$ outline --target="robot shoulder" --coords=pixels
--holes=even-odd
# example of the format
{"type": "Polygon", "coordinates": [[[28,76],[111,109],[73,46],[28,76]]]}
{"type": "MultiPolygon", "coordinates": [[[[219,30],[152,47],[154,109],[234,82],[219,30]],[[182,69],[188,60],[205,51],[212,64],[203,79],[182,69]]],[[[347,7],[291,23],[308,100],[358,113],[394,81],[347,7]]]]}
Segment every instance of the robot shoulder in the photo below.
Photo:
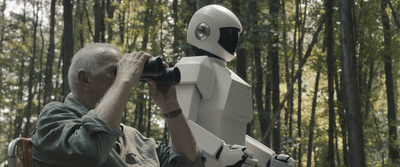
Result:
{"type": "Polygon", "coordinates": [[[211,98],[215,83],[216,77],[216,75],[214,67],[210,61],[208,56],[195,56],[191,57],[186,57],[181,59],[175,66],[179,68],[181,72],[181,80],[180,85],[196,84],[200,92],[205,99],[211,98]]]}

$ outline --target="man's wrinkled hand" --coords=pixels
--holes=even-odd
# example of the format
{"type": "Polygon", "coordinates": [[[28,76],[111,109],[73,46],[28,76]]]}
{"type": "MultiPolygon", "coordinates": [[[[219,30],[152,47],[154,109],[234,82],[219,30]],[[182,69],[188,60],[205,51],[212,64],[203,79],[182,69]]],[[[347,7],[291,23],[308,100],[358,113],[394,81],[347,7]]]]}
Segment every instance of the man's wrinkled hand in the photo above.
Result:
{"type": "Polygon", "coordinates": [[[148,59],[152,57],[151,55],[145,52],[139,51],[141,52],[134,52],[127,54],[118,62],[116,78],[115,82],[127,82],[128,86],[132,87],[136,86],[139,82],[143,71],[144,65],[144,64],[148,59]]]}
{"type": "MultiPolygon", "coordinates": [[[[150,96],[153,100],[157,106],[159,106],[162,111],[163,114],[170,113],[168,112],[174,111],[181,108],[180,107],[177,98],[176,90],[175,85],[171,85],[157,84],[157,82],[153,80],[149,79],[147,82],[150,90],[149,91],[150,96]]],[[[171,62],[169,62],[169,64],[164,63],[164,68],[172,67],[175,65],[171,62]]]]}

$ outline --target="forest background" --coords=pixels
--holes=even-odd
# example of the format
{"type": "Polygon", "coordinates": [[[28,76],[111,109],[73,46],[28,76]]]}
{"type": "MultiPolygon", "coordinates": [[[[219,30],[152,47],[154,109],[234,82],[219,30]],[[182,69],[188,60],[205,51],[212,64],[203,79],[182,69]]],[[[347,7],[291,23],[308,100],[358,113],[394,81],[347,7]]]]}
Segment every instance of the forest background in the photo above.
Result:
{"type": "MultiPolygon", "coordinates": [[[[180,58],[193,54],[191,48],[186,42],[186,30],[188,22],[195,11],[201,7],[213,3],[220,4],[232,10],[240,19],[244,29],[241,35],[236,59],[228,63],[228,67],[251,85],[253,90],[254,120],[248,124],[247,133],[277,152],[291,155],[297,162],[297,166],[398,166],[400,162],[399,153],[400,149],[398,111],[400,75],[400,30],[400,2],[396,0],[237,0],[44,0],[1,0],[0,6],[0,164],[5,164],[7,145],[11,140],[20,136],[29,138],[36,125],[37,118],[43,106],[52,101],[63,101],[69,91],[66,75],[72,55],[86,44],[96,42],[105,42],[117,45],[123,54],[135,51],[143,50],[166,61],[178,62],[180,58]]],[[[167,140],[168,130],[159,110],[150,100],[144,85],[140,85],[132,90],[122,122],[136,128],[146,136],[161,140],[167,140]]]]}

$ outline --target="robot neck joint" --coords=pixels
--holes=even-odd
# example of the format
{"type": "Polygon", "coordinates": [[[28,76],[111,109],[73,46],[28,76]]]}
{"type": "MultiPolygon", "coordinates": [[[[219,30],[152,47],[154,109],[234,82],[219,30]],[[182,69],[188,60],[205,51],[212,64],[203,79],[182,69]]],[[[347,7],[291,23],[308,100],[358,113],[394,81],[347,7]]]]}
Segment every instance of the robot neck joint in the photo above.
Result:
{"type": "Polygon", "coordinates": [[[217,58],[225,61],[225,60],[218,56],[202,49],[200,49],[194,46],[192,46],[195,53],[195,56],[203,56],[207,55],[209,57],[217,58]]]}

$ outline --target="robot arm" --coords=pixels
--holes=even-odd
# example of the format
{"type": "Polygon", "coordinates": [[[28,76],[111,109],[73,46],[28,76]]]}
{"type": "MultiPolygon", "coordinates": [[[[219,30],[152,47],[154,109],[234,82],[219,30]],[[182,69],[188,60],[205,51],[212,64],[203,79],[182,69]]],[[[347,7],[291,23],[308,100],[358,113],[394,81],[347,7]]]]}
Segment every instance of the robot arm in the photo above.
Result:
{"type": "Polygon", "coordinates": [[[178,100],[186,117],[187,118],[196,122],[197,120],[199,105],[201,99],[211,99],[214,88],[215,78],[216,77],[214,69],[210,61],[207,56],[200,56],[198,57],[186,57],[181,59],[175,66],[179,67],[182,76],[180,84],[176,88],[177,90],[178,100]]]}
{"type": "Polygon", "coordinates": [[[245,143],[246,148],[247,148],[253,152],[255,158],[259,159],[259,163],[258,164],[259,166],[274,167],[294,167],[295,165],[295,160],[289,156],[287,155],[280,154],[276,154],[273,150],[267,147],[261,143],[251,137],[247,135],[246,136],[246,145],[245,143]]]}
{"type": "Polygon", "coordinates": [[[251,151],[247,149],[243,146],[237,145],[229,145],[219,138],[197,124],[190,120],[187,121],[196,139],[197,144],[200,149],[206,154],[216,160],[224,167],[230,166],[235,167],[253,167],[257,164],[258,160],[257,159],[253,159],[253,155],[251,151]]]}
{"type": "Polygon", "coordinates": [[[225,166],[242,167],[252,167],[258,164],[258,160],[253,158],[253,156],[252,152],[247,149],[243,146],[239,145],[228,145],[224,143],[222,147],[220,147],[219,151],[216,156],[216,158],[221,165],[225,167],[225,166]]]}

